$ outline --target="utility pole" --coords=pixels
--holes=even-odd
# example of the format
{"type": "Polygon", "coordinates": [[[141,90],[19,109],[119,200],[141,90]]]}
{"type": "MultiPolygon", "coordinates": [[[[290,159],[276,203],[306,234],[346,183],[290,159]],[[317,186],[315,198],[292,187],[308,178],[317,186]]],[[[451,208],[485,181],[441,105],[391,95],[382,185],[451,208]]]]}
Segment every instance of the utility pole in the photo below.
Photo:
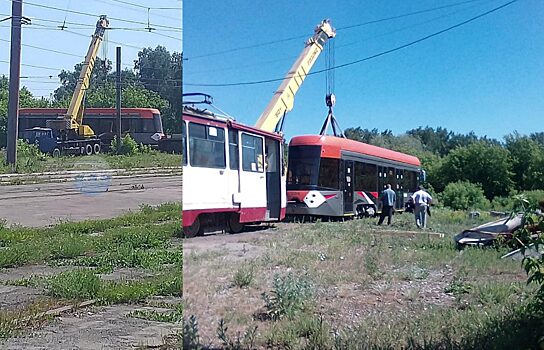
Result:
{"type": "Polygon", "coordinates": [[[21,27],[23,22],[22,11],[23,0],[12,1],[11,34],[10,69],[9,86],[8,109],[7,149],[7,163],[15,167],[17,156],[17,138],[18,128],[19,106],[20,73],[21,59],[21,27]]]}
{"type": "Polygon", "coordinates": [[[116,106],[117,128],[117,153],[119,154],[121,150],[121,129],[122,125],[121,116],[121,47],[117,45],[116,50],[116,106]]]}

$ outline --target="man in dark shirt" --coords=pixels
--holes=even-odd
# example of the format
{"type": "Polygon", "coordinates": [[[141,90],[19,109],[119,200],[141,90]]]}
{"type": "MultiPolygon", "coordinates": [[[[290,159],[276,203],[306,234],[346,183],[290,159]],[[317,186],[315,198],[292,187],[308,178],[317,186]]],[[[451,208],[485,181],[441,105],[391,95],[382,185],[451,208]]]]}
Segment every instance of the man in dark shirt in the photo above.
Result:
{"type": "Polygon", "coordinates": [[[387,215],[388,221],[387,225],[391,225],[392,218],[394,205],[396,200],[396,196],[395,192],[391,189],[391,185],[387,183],[386,189],[382,193],[381,199],[382,207],[381,214],[378,222],[378,226],[382,224],[387,215]]]}

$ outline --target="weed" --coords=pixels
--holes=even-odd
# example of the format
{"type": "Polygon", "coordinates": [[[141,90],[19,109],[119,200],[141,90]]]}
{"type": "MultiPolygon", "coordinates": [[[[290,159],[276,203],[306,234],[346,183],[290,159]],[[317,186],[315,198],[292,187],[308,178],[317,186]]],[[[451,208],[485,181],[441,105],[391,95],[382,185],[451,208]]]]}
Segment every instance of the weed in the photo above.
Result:
{"type": "Polygon", "coordinates": [[[469,284],[458,278],[453,279],[448,286],[444,288],[444,292],[446,293],[450,293],[455,296],[458,296],[462,294],[466,294],[470,292],[472,288],[473,287],[469,284]]]}
{"type": "Polygon", "coordinates": [[[84,269],[79,269],[72,271],[64,272],[47,280],[47,286],[48,294],[57,297],[68,299],[94,299],[100,292],[102,284],[99,278],[93,271],[84,269]]]}
{"type": "Polygon", "coordinates": [[[242,266],[236,271],[234,275],[233,280],[234,285],[240,288],[248,287],[253,281],[254,277],[254,273],[255,267],[251,264],[247,264],[242,266]]]}
{"type": "Polygon", "coordinates": [[[262,299],[264,300],[267,313],[273,320],[277,320],[285,316],[291,318],[299,311],[304,310],[309,304],[310,298],[313,294],[313,289],[309,281],[303,278],[297,278],[290,273],[283,277],[277,274],[274,277],[273,284],[273,288],[270,295],[265,292],[262,293],[262,299]]]}
{"type": "Polygon", "coordinates": [[[378,263],[378,255],[376,251],[371,249],[372,250],[368,251],[364,258],[364,264],[365,270],[370,277],[374,278],[378,278],[380,273],[378,263]]]}
{"type": "Polygon", "coordinates": [[[250,327],[241,335],[239,331],[233,339],[228,333],[228,328],[224,320],[225,319],[220,319],[217,330],[217,335],[219,339],[222,343],[224,349],[231,350],[242,350],[246,349],[249,350],[254,349],[254,344],[257,330],[257,326],[250,327]]]}
{"type": "Polygon", "coordinates": [[[133,311],[126,316],[131,317],[138,318],[152,321],[174,323],[181,323],[183,319],[183,316],[181,304],[178,305],[180,306],[176,305],[175,310],[170,311],[166,312],[159,312],[155,310],[137,310],[133,311]]]}
{"type": "Polygon", "coordinates": [[[265,336],[268,347],[274,348],[297,349],[332,349],[334,341],[332,335],[329,325],[324,320],[322,315],[317,316],[305,313],[301,313],[288,322],[284,321],[274,324],[270,331],[265,336]]]}
{"type": "Polygon", "coordinates": [[[199,350],[204,349],[200,342],[199,329],[197,319],[195,315],[190,315],[189,320],[184,322],[183,341],[183,349],[192,350],[199,350]]]}

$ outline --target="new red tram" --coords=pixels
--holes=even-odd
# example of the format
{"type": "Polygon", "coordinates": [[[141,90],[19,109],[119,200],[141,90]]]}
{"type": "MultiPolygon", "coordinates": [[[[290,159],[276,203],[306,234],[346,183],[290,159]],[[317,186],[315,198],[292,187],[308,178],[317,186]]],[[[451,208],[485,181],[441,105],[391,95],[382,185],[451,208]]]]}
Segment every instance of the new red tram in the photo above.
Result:
{"type": "Polygon", "coordinates": [[[402,210],[411,195],[416,189],[420,175],[424,175],[419,159],[413,156],[375,146],[352,140],[333,136],[309,135],[293,137],[289,145],[289,159],[287,181],[287,215],[302,215],[327,217],[374,216],[381,208],[378,197],[388,183],[396,193],[395,210],[402,210]]]}
{"type": "Polygon", "coordinates": [[[202,234],[205,230],[226,229],[231,232],[240,232],[245,224],[270,221],[281,221],[285,216],[286,204],[285,169],[283,161],[283,139],[281,135],[264,131],[238,123],[232,119],[212,113],[208,111],[186,106],[183,111],[182,131],[183,163],[183,227],[186,238],[202,234]]]}
{"type": "MultiPolygon", "coordinates": [[[[130,134],[135,141],[141,144],[155,146],[164,135],[161,117],[159,110],[151,108],[121,108],[121,129],[122,134],[130,134]]],[[[92,128],[94,132],[107,146],[117,131],[116,112],[116,108],[85,108],[84,113],[84,123],[92,128]]],[[[19,133],[23,133],[25,129],[30,129],[36,127],[46,127],[47,120],[55,120],[67,113],[67,108],[21,108],[19,112],[19,133]]]]}

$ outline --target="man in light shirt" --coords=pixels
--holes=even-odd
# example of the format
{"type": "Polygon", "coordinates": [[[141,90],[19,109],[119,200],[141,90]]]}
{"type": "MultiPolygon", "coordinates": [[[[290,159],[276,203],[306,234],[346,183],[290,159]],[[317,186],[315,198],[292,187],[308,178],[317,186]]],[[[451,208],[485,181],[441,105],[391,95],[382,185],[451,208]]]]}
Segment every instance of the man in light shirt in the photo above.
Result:
{"type": "Polygon", "coordinates": [[[429,193],[423,190],[422,186],[418,186],[418,189],[411,197],[414,203],[415,208],[414,209],[416,224],[418,228],[426,228],[426,214],[427,208],[432,202],[432,198],[429,193]]]}

